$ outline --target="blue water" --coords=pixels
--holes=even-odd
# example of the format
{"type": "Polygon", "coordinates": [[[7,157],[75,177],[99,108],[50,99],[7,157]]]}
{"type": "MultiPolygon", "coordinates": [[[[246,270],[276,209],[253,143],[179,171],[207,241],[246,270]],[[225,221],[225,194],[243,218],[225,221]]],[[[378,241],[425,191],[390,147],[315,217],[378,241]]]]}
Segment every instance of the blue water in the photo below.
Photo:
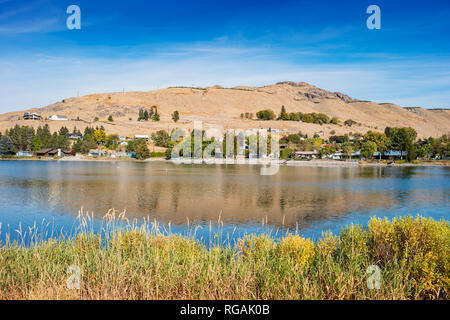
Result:
{"type": "Polygon", "coordinates": [[[419,214],[436,219],[449,218],[450,167],[366,167],[344,168],[295,167],[283,166],[275,176],[259,176],[259,166],[239,165],[176,165],[166,162],[150,162],[146,163],[122,162],[0,161],[0,220],[1,226],[0,241],[6,241],[7,233],[10,239],[21,239],[18,229],[24,232],[34,225],[38,226],[43,238],[77,233],[77,214],[82,207],[85,212],[94,212],[93,229],[97,231],[101,229],[103,215],[111,208],[121,211],[126,210],[126,217],[139,225],[145,219],[158,222],[161,227],[176,233],[194,236],[206,243],[212,241],[214,233],[220,232],[223,241],[230,241],[249,233],[270,233],[276,237],[282,236],[287,232],[297,232],[315,240],[325,231],[339,232],[343,226],[353,223],[365,225],[372,216],[391,217],[419,214]]]}

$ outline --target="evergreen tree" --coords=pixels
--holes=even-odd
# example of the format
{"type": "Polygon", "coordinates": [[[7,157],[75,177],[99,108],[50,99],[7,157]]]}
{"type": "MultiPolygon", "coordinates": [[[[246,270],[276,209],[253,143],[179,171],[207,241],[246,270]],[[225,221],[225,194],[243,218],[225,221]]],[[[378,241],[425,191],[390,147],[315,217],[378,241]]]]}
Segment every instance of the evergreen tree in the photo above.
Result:
{"type": "Polygon", "coordinates": [[[11,155],[15,154],[15,149],[14,144],[11,138],[10,137],[5,135],[0,138],[0,155],[11,155]]]}
{"type": "Polygon", "coordinates": [[[43,146],[43,144],[39,136],[35,136],[33,140],[32,146],[32,150],[35,151],[41,150],[43,146]]]}
{"type": "Polygon", "coordinates": [[[284,105],[283,105],[281,109],[281,111],[280,115],[278,119],[281,120],[290,120],[289,114],[286,111],[286,109],[284,105]]]}

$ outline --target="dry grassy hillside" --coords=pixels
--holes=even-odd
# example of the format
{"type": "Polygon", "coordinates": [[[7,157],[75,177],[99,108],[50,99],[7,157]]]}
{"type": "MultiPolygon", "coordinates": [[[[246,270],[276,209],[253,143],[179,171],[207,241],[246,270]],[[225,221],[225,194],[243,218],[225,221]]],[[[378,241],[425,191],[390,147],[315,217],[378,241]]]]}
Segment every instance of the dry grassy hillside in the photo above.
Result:
{"type": "Polygon", "coordinates": [[[192,128],[192,120],[202,120],[205,129],[216,126],[227,128],[243,129],[256,128],[273,128],[286,129],[293,132],[301,131],[310,135],[322,131],[325,136],[350,132],[359,132],[364,133],[369,130],[383,131],[386,126],[411,126],[417,130],[420,137],[439,136],[450,131],[450,110],[429,110],[420,108],[408,109],[392,104],[379,104],[372,102],[355,100],[344,94],[329,92],[305,83],[285,82],[263,87],[246,87],[224,88],[219,86],[204,88],[170,88],[146,92],[134,92],[97,94],[76,98],[66,99],[43,108],[25,110],[38,112],[45,118],[55,115],[64,115],[72,119],[79,118],[84,121],[33,121],[17,120],[22,116],[24,111],[7,113],[0,115],[0,130],[4,130],[17,124],[38,126],[48,123],[53,131],[64,125],[71,129],[75,126],[79,129],[89,126],[103,125],[109,133],[131,136],[135,134],[147,134],[160,129],[170,129],[175,127],[192,128]],[[321,125],[289,121],[267,121],[245,120],[240,118],[241,113],[249,112],[254,114],[263,109],[271,109],[278,115],[283,104],[289,112],[322,112],[331,117],[336,116],[343,122],[349,118],[360,124],[349,127],[341,125],[321,125]],[[156,104],[161,117],[161,122],[137,122],[139,108],[144,107],[149,108],[156,104]],[[180,121],[175,124],[170,117],[174,110],[180,111],[180,121]],[[113,124],[106,121],[110,114],[114,119],[113,124]],[[94,122],[95,117],[99,118],[99,122],[94,122]]]}

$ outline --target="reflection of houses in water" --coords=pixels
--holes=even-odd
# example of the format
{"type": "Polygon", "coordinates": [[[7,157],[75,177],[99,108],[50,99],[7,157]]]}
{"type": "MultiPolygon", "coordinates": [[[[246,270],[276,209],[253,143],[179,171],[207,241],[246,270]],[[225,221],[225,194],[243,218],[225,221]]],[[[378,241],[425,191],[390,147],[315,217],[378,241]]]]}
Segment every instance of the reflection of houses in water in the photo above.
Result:
{"type": "Polygon", "coordinates": [[[309,168],[283,167],[276,176],[259,176],[259,166],[190,166],[153,163],[149,164],[120,162],[93,162],[84,164],[68,162],[48,165],[48,171],[42,180],[40,176],[31,188],[35,188],[40,201],[46,201],[45,196],[49,197],[53,205],[64,206],[64,212],[73,215],[74,219],[81,206],[87,211],[95,213],[95,217],[100,218],[112,207],[120,211],[126,209],[129,220],[136,219],[141,222],[144,217],[177,224],[185,224],[187,220],[199,223],[217,222],[219,215],[224,223],[239,224],[259,223],[264,219],[271,226],[282,226],[295,227],[297,223],[301,225],[345,215],[361,210],[392,207],[402,200],[375,187],[371,178],[383,175],[386,168],[366,168],[354,170],[347,168],[309,168]],[[41,194],[39,190],[47,184],[48,194],[41,194]]]}

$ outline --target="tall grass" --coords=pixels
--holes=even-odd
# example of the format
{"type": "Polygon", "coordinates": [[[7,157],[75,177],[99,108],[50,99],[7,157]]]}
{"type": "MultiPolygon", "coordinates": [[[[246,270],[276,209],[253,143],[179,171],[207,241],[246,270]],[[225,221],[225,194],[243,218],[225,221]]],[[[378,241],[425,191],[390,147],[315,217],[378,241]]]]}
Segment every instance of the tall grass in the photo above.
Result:
{"type": "Polygon", "coordinates": [[[101,232],[94,233],[92,226],[92,215],[80,214],[80,230],[74,236],[43,239],[37,236],[35,231],[28,232],[33,240],[25,246],[22,241],[7,242],[0,245],[0,299],[448,299],[450,278],[450,228],[447,220],[437,221],[420,217],[405,217],[391,220],[372,219],[366,228],[355,225],[345,227],[339,235],[325,234],[316,242],[291,234],[277,241],[268,235],[250,235],[238,240],[235,245],[225,244],[215,241],[208,248],[192,236],[180,236],[159,228],[157,224],[148,222],[138,226],[128,222],[123,214],[110,211],[105,217],[105,224],[101,232]],[[379,289],[369,289],[367,267],[374,264],[380,268],[381,285],[379,289]],[[69,266],[77,266],[81,272],[80,289],[69,289],[67,283],[69,266]]]}

